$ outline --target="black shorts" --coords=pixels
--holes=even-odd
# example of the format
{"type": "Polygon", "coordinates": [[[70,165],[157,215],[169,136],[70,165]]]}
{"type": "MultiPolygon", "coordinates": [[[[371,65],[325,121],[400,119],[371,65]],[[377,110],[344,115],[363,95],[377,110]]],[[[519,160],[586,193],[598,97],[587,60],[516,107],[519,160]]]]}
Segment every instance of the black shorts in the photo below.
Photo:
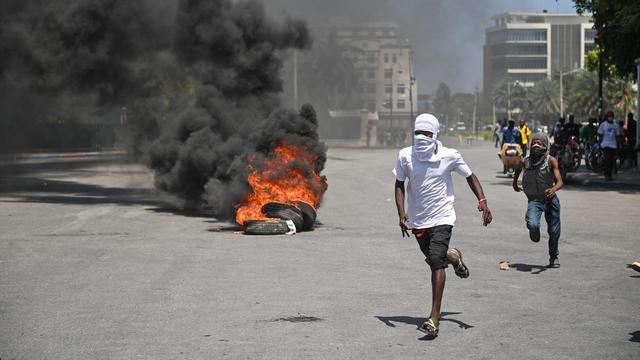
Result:
{"type": "Polygon", "coordinates": [[[440,225],[431,228],[423,229],[413,229],[412,232],[415,235],[421,250],[425,256],[425,260],[432,270],[447,268],[447,254],[453,226],[449,225],[440,225]]]}

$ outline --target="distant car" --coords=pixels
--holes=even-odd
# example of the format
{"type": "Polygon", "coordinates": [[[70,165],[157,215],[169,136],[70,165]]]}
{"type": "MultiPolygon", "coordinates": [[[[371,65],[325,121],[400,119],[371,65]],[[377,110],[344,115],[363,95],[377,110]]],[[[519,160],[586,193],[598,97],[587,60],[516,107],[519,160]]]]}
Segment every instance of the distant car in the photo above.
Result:
{"type": "Polygon", "coordinates": [[[465,131],[466,129],[465,123],[463,122],[457,122],[455,128],[456,131],[465,131]]]}

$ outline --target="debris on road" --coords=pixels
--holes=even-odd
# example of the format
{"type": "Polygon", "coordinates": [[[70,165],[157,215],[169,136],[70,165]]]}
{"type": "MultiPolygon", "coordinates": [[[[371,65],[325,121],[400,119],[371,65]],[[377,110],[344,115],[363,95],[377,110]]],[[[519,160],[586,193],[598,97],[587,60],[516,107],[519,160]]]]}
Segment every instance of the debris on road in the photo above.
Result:
{"type": "Polygon", "coordinates": [[[510,267],[508,261],[501,261],[499,264],[499,269],[502,270],[509,270],[510,267]]]}

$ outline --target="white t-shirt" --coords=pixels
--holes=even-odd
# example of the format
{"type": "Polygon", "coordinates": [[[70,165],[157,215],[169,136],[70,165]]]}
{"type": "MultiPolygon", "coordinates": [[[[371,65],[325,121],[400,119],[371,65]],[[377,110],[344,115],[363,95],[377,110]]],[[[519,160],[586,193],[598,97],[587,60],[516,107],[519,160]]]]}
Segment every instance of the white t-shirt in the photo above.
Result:
{"type": "Polygon", "coordinates": [[[406,147],[400,151],[396,165],[393,172],[397,180],[402,181],[408,180],[407,191],[407,213],[411,227],[415,229],[429,228],[440,225],[454,225],[456,218],[454,207],[454,188],[451,174],[453,170],[465,178],[473,174],[471,170],[457,150],[444,147],[439,142],[438,151],[441,156],[441,160],[437,162],[423,162],[418,160],[412,147],[406,147]]]}
{"type": "Polygon", "coordinates": [[[616,149],[617,145],[616,136],[620,136],[620,130],[618,125],[615,121],[612,123],[605,121],[601,123],[598,129],[598,134],[602,136],[602,140],[601,145],[604,148],[611,148],[616,149]]]}

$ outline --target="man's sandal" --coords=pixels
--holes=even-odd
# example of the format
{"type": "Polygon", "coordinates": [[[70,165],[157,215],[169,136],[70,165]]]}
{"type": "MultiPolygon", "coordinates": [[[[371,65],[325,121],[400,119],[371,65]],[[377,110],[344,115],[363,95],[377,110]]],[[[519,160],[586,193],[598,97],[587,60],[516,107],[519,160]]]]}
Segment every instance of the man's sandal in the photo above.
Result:
{"type": "Polygon", "coordinates": [[[461,278],[468,278],[469,276],[469,270],[464,263],[462,259],[462,255],[460,250],[456,248],[452,248],[448,251],[452,252],[456,252],[456,253],[458,257],[458,262],[459,263],[455,264],[452,263],[456,275],[461,278]]]}
{"type": "Polygon", "coordinates": [[[418,329],[418,330],[431,336],[437,336],[439,329],[439,325],[434,322],[432,318],[428,318],[418,329]]]}

